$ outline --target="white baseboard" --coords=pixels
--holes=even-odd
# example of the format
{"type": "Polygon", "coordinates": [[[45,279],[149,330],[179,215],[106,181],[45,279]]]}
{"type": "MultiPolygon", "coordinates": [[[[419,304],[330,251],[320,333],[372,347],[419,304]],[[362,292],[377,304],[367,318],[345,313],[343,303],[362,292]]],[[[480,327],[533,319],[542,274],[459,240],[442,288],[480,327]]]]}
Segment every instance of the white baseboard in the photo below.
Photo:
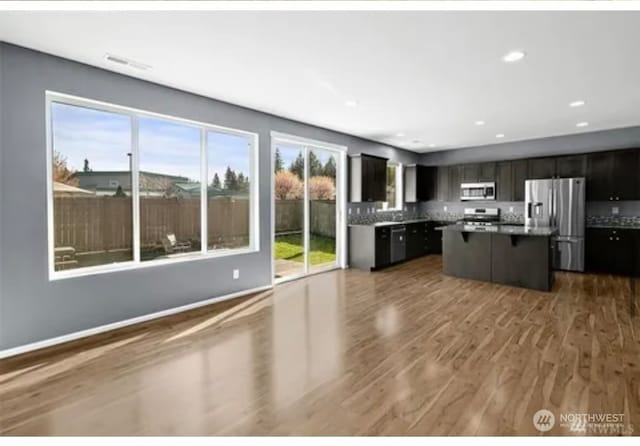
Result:
{"type": "Polygon", "coordinates": [[[231,299],[263,291],[273,288],[272,284],[264,286],[225,295],[153,313],[92,328],[24,345],[0,351],[0,359],[1,359],[60,344],[79,339],[148,321],[179,313],[231,299]]]}

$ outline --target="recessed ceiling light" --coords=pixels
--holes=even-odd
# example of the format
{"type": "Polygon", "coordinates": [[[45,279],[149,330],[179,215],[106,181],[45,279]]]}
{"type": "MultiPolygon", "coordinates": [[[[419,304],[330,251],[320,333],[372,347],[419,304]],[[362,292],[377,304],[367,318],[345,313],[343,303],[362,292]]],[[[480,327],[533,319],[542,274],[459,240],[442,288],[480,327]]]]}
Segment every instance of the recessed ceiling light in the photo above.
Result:
{"type": "Polygon", "coordinates": [[[107,53],[104,57],[106,61],[111,63],[139,70],[149,70],[152,66],[120,56],[115,55],[107,53]]]}
{"type": "Polygon", "coordinates": [[[485,123],[484,121],[480,120],[476,121],[475,120],[475,125],[480,126],[484,125],[485,123]]]}
{"type": "Polygon", "coordinates": [[[356,107],[358,106],[358,102],[354,100],[347,100],[345,103],[346,106],[351,107],[356,107]]]}
{"type": "Polygon", "coordinates": [[[503,56],[503,61],[507,63],[511,63],[516,62],[521,60],[525,57],[526,53],[524,51],[520,50],[513,50],[503,56]]]}
{"type": "Polygon", "coordinates": [[[505,135],[501,133],[497,134],[496,133],[496,138],[504,138],[505,135]]]}
{"type": "Polygon", "coordinates": [[[400,137],[404,137],[405,135],[404,133],[400,132],[395,134],[397,135],[395,136],[400,137]]]}
{"type": "Polygon", "coordinates": [[[581,100],[577,100],[572,102],[568,105],[571,107],[580,107],[584,105],[585,105],[585,101],[581,100]]]}
{"type": "Polygon", "coordinates": [[[580,122],[576,124],[576,127],[586,127],[590,124],[587,122],[580,122]]]}
{"type": "Polygon", "coordinates": [[[436,146],[436,144],[434,143],[432,143],[430,144],[429,145],[430,148],[435,148],[436,146]]]}

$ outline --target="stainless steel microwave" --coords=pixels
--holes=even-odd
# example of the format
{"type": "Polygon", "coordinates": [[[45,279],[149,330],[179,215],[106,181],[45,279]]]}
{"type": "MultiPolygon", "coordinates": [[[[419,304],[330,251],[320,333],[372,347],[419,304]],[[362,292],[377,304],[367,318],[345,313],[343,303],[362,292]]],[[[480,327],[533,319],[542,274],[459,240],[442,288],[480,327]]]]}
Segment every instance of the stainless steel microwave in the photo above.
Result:
{"type": "Polygon", "coordinates": [[[461,201],[471,201],[475,200],[477,201],[484,200],[482,201],[494,200],[497,198],[495,197],[496,191],[495,182],[487,182],[483,183],[461,183],[461,195],[460,197],[461,201]]]}

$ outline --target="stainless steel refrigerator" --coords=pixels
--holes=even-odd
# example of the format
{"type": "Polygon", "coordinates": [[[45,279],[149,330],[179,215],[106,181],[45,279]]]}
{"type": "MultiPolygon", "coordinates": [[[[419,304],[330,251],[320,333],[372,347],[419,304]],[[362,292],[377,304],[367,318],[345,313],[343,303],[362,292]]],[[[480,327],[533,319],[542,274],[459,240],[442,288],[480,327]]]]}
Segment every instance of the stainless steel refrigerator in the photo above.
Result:
{"type": "Polygon", "coordinates": [[[586,178],[568,178],[566,179],[555,179],[527,180],[525,184],[525,225],[532,227],[554,227],[558,229],[558,233],[553,239],[555,253],[553,257],[554,269],[573,271],[584,271],[585,206],[586,178]]]}

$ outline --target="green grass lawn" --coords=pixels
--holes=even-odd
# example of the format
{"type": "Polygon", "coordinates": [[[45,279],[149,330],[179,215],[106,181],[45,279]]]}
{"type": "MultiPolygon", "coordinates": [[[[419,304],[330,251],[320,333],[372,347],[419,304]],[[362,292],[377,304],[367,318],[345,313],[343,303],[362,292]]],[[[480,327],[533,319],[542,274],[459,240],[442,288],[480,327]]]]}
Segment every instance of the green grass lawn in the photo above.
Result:
{"type": "MultiPolygon", "coordinates": [[[[302,234],[297,234],[293,235],[276,236],[275,243],[275,259],[284,259],[302,263],[304,261],[303,254],[303,239],[302,234]]],[[[309,260],[311,265],[317,265],[331,262],[335,262],[336,258],[335,249],[335,239],[317,236],[312,235],[310,241],[310,247],[309,260]]]]}

